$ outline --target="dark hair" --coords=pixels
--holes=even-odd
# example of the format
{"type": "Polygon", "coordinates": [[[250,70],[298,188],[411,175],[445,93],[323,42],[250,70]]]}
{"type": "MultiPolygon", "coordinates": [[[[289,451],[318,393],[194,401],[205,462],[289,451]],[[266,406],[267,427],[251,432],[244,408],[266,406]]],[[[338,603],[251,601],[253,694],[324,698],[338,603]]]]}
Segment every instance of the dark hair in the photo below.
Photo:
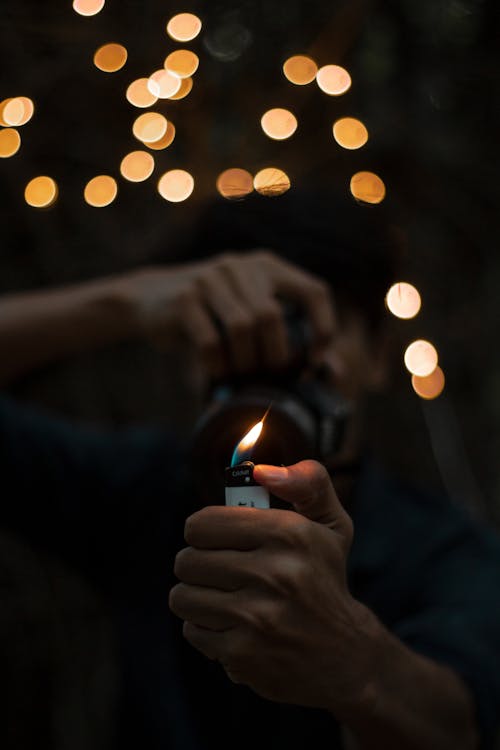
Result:
{"type": "Polygon", "coordinates": [[[348,193],[342,194],[331,191],[309,192],[291,189],[287,194],[276,197],[265,197],[255,194],[241,201],[228,201],[221,198],[204,208],[194,232],[194,257],[199,258],[228,250],[235,252],[258,248],[269,249],[330,283],[340,310],[345,307],[361,312],[371,330],[379,327],[384,313],[384,297],[391,283],[395,282],[401,253],[392,228],[386,217],[383,206],[359,205],[348,193]]]}

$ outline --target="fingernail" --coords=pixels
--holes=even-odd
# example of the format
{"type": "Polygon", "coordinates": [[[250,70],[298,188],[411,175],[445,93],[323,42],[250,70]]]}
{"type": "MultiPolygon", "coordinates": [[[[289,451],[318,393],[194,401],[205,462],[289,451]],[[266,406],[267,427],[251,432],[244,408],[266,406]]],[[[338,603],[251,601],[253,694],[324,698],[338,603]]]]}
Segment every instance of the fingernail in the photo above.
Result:
{"type": "Polygon", "coordinates": [[[279,482],[286,480],[288,476],[288,469],[285,467],[280,467],[272,465],[257,465],[254,469],[254,477],[257,472],[257,477],[264,481],[279,482]]]}

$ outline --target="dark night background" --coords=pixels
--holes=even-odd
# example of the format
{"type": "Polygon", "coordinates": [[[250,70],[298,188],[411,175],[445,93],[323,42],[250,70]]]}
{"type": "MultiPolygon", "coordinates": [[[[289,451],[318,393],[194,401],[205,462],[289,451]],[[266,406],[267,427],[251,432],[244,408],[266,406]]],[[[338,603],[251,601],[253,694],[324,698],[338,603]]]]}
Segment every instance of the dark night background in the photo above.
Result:
{"type": "MultiPolygon", "coordinates": [[[[188,243],[194,214],[215,194],[215,179],[222,169],[237,165],[253,172],[272,163],[285,169],[295,186],[347,184],[352,173],[365,168],[382,175],[387,187],[387,205],[405,243],[402,278],[415,284],[423,296],[423,310],[413,322],[391,320],[393,371],[389,393],[372,404],[371,432],[376,451],[388,466],[431,488],[446,489],[454,501],[478,504],[495,524],[500,523],[499,477],[500,361],[498,342],[500,266],[497,225],[500,108],[499,57],[500,22],[497,0],[376,0],[256,2],[242,1],[180,4],[133,0],[109,0],[101,13],[89,19],[75,14],[69,1],[2,0],[0,20],[0,99],[23,94],[35,100],[35,117],[21,129],[23,144],[17,155],[0,163],[1,211],[0,292],[33,289],[86,279],[150,263],[170,262],[180,242],[188,243]],[[194,50],[201,58],[192,93],[184,100],[156,105],[177,126],[176,140],[167,150],[155,152],[156,170],[146,183],[130,184],[118,177],[121,157],[140,146],[131,133],[132,120],[140,113],[124,99],[128,83],[159,68],[168,52],[183,45],[194,50]],[[445,394],[435,402],[422,403],[413,391],[401,357],[407,343],[420,336],[436,343],[447,379],[445,394]],[[328,97],[314,83],[300,88],[287,82],[280,67],[289,55],[310,54],[319,65],[342,64],[352,73],[353,87],[344,97],[328,97]],[[165,170],[177,167],[188,169],[196,180],[193,196],[183,204],[168,204],[156,193],[156,180],[165,170]],[[260,114],[274,105],[288,107],[298,116],[299,130],[288,142],[271,141],[260,131],[260,114]],[[367,147],[355,152],[343,151],[330,134],[333,121],[345,113],[364,120],[371,136],[367,147]],[[25,183],[38,174],[53,175],[60,187],[59,201],[49,210],[37,211],[23,203],[25,183]],[[102,172],[119,178],[119,196],[111,206],[98,210],[85,205],[81,194],[86,181],[102,172]],[[198,12],[204,24],[201,35],[191,43],[177,44],[164,33],[167,18],[180,11],[198,12]],[[101,73],[91,62],[95,48],[111,40],[127,46],[129,62],[116,74],[101,73]]],[[[195,416],[183,378],[168,358],[141,345],[128,344],[38,371],[9,387],[16,399],[35,402],[80,421],[112,425],[169,420],[186,432],[195,416]],[[182,407],[171,402],[172,388],[185,395],[182,407]]],[[[90,720],[79,718],[87,728],[76,748],[99,747],[90,720]]],[[[86,609],[84,593],[78,601],[86,609]]]]}

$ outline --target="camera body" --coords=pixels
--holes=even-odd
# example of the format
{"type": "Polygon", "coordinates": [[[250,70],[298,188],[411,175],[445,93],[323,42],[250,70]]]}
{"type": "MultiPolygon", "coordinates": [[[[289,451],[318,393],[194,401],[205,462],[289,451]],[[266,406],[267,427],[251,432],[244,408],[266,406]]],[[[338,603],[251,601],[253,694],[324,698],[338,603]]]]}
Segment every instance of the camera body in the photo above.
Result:
{"type": "Polygon", "coordinates": [[[251,427],[261,420],[269,408],[264,428],[252,451],[251,462],[279,465],[289,465],[307,458],[312,458],[323,462],[335,455],[341,446],[346,423],[351,412],[350,404],[326,383],[321,371],[309,368],[307,355],[310,336],[303,314],[290,304],[283,309],[293,356],[286,371],[279,373],[262,372],[231,378],[214,386],[208,406],[196,425],[192,436],[191,453],[197,490],[202,495],[202,501],[212,503],[219,497],[224,498],[224,471],[230,461],[234,448],[251,427]]]}

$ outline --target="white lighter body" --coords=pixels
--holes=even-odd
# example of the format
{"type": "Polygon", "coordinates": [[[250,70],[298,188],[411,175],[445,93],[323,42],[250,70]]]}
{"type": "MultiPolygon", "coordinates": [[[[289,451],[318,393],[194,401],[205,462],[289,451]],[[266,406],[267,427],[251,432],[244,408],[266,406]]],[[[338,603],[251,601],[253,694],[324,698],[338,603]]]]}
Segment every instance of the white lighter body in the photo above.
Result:
{"type": "Polygon", "coordinates": [[[253,479],[253,474],[254,464],[248,460],[234,466],[226,468],[225,473],[225,502],[226,506],[251,507],[262,509],[270,509],[270,499],[268,490],[253,479]]]}

